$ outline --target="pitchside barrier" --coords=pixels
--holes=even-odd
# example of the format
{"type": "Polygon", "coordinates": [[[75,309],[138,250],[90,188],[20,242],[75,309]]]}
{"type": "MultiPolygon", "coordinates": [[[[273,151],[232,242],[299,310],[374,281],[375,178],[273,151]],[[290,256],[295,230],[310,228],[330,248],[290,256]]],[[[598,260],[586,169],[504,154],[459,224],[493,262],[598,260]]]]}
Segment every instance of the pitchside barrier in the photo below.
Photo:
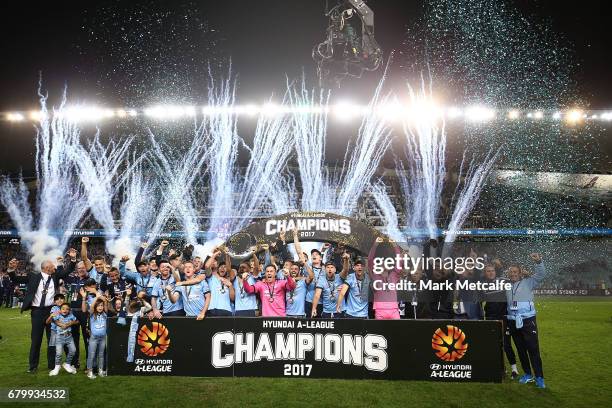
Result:
{"type": "Polygon", "coordinates": [[[503,373],[501,321],[397,320],[250,318],[207,318],[199,322],[194,318],[169,317],[158,320],[141,318],[133,324],[128,317],[126,325],[119,325],[116,318],[109,319],[108,342],[108,371],[110,375],[220,377],[300,377],[354,379],[416,380],[474,382],[501,382],[503,373]]]}

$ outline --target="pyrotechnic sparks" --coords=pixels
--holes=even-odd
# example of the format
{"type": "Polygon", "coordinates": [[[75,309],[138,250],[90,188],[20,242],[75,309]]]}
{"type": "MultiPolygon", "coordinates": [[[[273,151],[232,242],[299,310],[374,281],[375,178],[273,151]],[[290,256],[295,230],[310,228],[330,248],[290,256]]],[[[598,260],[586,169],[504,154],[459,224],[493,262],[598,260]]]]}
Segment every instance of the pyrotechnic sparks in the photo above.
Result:
{"type": "MultiPolygon", "coordinates": [[[[49,115],[46,107],[47,97],[39,93],[42,113],[40,125],[37,129],[36,146],[36,172],[38,183],[38,190],[34,214],[28,203],[28,189],[21,178],[16,186],[7,178],[2,178],[0,193],[0,200],[6,208],[16,225],[22,239],[31,256],[31,261],[38,266],[43,261],[48,259],[54,261],[57,256],[61,256],[71,235],[61,233],[76,228],[87,209],[87,198],[83,191],[70,152],[79,142],[80,129],[73,123],[63,119],[61,114],[49,115]]],[[[61,113],[66,99],[64,94],[61,105],[54,113],[61,113]]]]}
{"type": "Polygon", "coordinates": [[[233,197],[235,186],[238,181],[235,169],[238,152],[239,138],[237,131],[237,117],[231,110],[222,110],[217,108],[232,106],[235,101],[235,84],[230,75],[217,86],[211,78],[211,82],[208,93],[209,105],[216,108],[207,118],[207,124],[210,136],[210,149],[213,153],[209,158],[208,165],[209,187],[207,206],[210,210],[210,224],[208,228],[208,239],[230,234],[228,220],[235,212],[233,197]]]}
{"type": "Polygon", "coordinates": [[[125,180],[122,184],[122,188],[120,212],[119,234],[117,238],[107,243],[108,252],[116,259],[127,254],[133,260],[141,239],[150,231],[156,219],[156,213],[159,203],[159,191],[153,180],[148,176],[141,159],[133,158],[126,174],[125,180]]]}
{"type": "MultiPolygon", "coordinates": [[[[341,169],[335,174],[331,174],[325,166],[325,148],[327,132],[327,113],[329,109],[325,108],[315,113],[295,115],[294,130],[296,150],[302,189],[301,209],[307,211],[329,211],[344,215],[350,215],[354,212],[358,200],[369,184],[390,143],[390,129],[382,117],[376,113],[389,99],[381,95],[383,81],[381,80],[361,122],[356,142],[348,145],[341,169]]],[[[308,92],[304,84],[299,90],[291,90],[293,107],[313,106],[317,104],[325,106],[329,96],[319,94],[318,98],[314,92],[308,92]]]]}
{"type": "Polygon", "coordinates": [[[200,175],[200,170],[205,162],[209,157],[209,153],[206,149],[207,143],[206,134],[203,125],[196,125],[193,138],[186,152],[179,154],[173,149],[166,148],[157,141],[151,132],[150,136],[153,154],[150,160],[155,174],[159,183],[159,189],[162,193],[155,223],[152,228],[148,241],[151,242],[156,239],[170,218],[176,219],[182,227],[185,233],[185,240],[194,246],[197,242],[196,234],[199,229],[198,212],[195,205],[194,187],[196,180],[200,175]]]}
{"type": "MultiPolygon", "coordinates": [[[[414,231],[427,230],[430,238],[437,238],[437,221],[446,170],[445,164],[446,134],[444,126],[437,118],[424,117],[421,121],[404,121],[404,134],[406,138],[406,145],[407,173],[403,171],[404,167],[401,161],[397,161],[397,167],[401,170],[398,174],[406,202],[408,229],[414,231]]],[[[431,100],[431,89],[426,89],[424,80],[422,81],[420,93],[409,87],[411,99],[415,106],[429,105],[431,100]]]]}
{"type": "Polygon", "coordinates": [[[88,206],[94,218],[101,224],[105,231],[107,243],[111,242],[116,237],[115,219],[112,208],[113,201],[120,186],[121,175],[120,170],[132,141],[132,137],[119,142],[111,141],[105,148],[100,141],[99,134],[97,132],[89,146],[89,151],[80,145],[73,145],[69,151],[69,157],[76,165],[79,179],[86,193],[88,206]]]}

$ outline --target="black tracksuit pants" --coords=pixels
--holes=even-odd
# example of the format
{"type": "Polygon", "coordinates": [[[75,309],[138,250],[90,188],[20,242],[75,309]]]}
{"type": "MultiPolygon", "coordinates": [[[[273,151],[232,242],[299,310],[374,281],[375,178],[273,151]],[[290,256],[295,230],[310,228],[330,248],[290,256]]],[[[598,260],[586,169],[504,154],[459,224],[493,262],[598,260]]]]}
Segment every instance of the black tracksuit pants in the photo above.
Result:
{"type": "Polygon", "coordinates": [[[542,362],[540,354],[536,318],[532,317],[523,319],[523,327],[517,329],[515,320],[508,320],[508,325],[512,337],[515,343],[523,371],[527,374],[533,374],[537,377],[544,377],[543,373],[542,362]]]}

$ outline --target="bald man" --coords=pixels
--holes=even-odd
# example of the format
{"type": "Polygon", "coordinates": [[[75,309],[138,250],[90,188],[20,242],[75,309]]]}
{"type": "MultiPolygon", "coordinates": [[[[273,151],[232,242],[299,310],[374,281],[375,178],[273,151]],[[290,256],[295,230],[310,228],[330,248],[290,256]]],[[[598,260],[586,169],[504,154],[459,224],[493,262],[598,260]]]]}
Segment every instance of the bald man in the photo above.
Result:
{"type": "MultiPolygon", "coordinates": [[[[59,280],[65,278],[75,270],[77,251],[74,249],[70,249],[67,254],[69,261],[65,268],[63,264],[63,258],[57,258],[58,266],[51,260],[46,260],[41,263],[40,269],[40,273],[29,273],[28,278],[27,289],[22,306],[21,311],[31,310],[31,342],[28,373],[35,373],[38,369],[43,332],[46,332],[47,340],[47,345],[50,338],[50,327],[45,323],[49,316],[55,294],[59,292],[60,285],[59,280]]],[[[48,359],[48,368],[53,369],[55,364],[53,355],[48,351],[47,355],[48,359]]]]}

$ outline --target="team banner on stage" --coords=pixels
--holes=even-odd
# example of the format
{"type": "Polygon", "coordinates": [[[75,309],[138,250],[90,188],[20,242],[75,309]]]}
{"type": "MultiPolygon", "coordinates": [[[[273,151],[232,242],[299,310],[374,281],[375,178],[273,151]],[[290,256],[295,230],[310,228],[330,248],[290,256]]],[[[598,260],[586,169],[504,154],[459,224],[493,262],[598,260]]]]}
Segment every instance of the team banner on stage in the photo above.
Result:
{"type": "Polygon", "coordinates": [[[135,332],[129,325],[118,325],[115,319],[109,319],[108,346],[108,369],[110,375],[164,375],[210,377],[228,376],[245,377],[295,377],[449,381],[501,382],[503,373],[501,322],[491,321],[397,320],[320,319],[244,318],[209,318],[199,321],[189,318],[169,318],[158,320],[140,319],[135,332]],[[129,343],[135,348],[132,362],[127,362],[129,343]],[[136,341],[129,341],[131,335],[136,341]]]}

